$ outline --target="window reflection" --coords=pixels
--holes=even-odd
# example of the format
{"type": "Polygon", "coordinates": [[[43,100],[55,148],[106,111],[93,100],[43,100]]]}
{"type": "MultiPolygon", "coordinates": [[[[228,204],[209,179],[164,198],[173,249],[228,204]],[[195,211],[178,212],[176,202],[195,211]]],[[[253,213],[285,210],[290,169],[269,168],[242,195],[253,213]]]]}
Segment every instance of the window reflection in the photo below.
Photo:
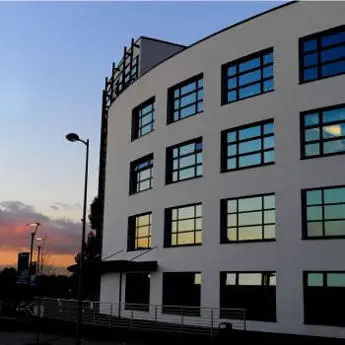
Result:
{"type": "Polygon", "coordinates": [[[153,98],[144,103],[133,110],[133,115],[132,117],[133,125],[132,140],[136,139],[140,137],[153,131],[154,129],[154,105],[155,99],[153,98]]]}
{"type": "Polygon", "coordinates": [[[131,163],[130,168],[130,192],[131,194],[140,192],[152,188],[153,184],[153,154],[144,157],[131,163]]]}
{"type": "Polygon", "coordinates": [[[151,236],[152,212],[144,214],[129,217],[128,228],[128,250],[134,250],[151,248],[151,236]]]}

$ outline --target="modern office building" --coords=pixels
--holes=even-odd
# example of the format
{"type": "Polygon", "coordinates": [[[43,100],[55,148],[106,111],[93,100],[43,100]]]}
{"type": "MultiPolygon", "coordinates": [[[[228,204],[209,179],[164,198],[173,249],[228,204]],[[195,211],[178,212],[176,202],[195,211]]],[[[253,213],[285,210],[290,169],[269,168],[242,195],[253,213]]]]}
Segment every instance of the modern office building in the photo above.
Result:
{"type": "Polygon", "coordinates": [[[139,309],[143,318],[152,316],[152,305],[160,305],[159,313],[166,315],[176,313],[176,306],[185,306],[186,319],[201,319],[208,307],[217,308],[216,322],[226,320],[228,308],[245,308],[248,329],[269,332],[338,337],[345,337],[345,19],[345,2],[291,2],[208,36],[187,47],[142,36],[124,50],[123,59],[118,66],[113,65],[112,75],[106,82],[103,99],[100,181],[100,196],[104,207],[103,224],[103,273],[101,281],[101,302],[124,303],[123,309],[139,309]]]}

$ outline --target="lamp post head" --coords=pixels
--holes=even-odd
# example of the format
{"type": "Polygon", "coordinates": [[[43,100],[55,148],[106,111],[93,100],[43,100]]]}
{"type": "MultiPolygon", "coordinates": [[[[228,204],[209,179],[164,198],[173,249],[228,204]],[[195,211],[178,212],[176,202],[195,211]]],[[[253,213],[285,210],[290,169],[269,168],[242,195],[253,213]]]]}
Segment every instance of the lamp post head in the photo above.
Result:
{"type": "Polygon", "coordinates": [[[66,139],[71,142],[80,141],[80,139],[78,135],[79,134],[73,133],[69,133],[66,135],[66,139]]]}
{"type": "Polygon", "coordinates": [[[26,224],[26,226],[33,227],[37,227],[41,225],[39,224],[41,223],[38,222],[34,223],[26,224]]]}

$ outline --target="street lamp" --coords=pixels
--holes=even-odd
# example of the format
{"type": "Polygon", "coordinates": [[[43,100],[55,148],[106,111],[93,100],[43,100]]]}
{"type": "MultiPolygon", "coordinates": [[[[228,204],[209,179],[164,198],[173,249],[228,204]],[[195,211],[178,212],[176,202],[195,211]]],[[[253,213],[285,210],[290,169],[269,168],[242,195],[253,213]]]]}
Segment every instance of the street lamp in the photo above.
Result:
{"type": "MultiPolygon", "coordinates": [[[[37,250],[37,258],[36,271],[36,275],[39,276],[41,271],[41,252],[42,246],[39,244],[38,243],[37,250]]],[[[39,242],[43,241],[43,238],[41,237],[36,237],[36,241],[39,242]]]]}
{"type": "Polygon", "coordinates": [[[86,221],[86,213],[87,197],[88,175],[89,146],[89,138],[86,141],[79,138],[78,134],[74,133],[70,133],[66,135],[66,139],[71,142],[76,142],[78,141],[82,143],[86,146],[85,173],[84,188],[83,213],[82,224],[82,232],[81,253],[79,263],[78,291],[78,306],[76,328],[76,345],[80,345],[81,343],[80,332],[82,316],[82,277],[83,265],[85,249],[85,243],[86,221]]]}
{"type": "Polygon", "coordinates": [[[35,223],[28,224],[26,225],[34,229],[33,230],[31,233],[30,250],[29,270],[28,275],[29,286],[31,286],[31,272],[33,260],[32,261],[33,253],[34,239],[39,227],[41,224],[38,222],[35,223]]]}

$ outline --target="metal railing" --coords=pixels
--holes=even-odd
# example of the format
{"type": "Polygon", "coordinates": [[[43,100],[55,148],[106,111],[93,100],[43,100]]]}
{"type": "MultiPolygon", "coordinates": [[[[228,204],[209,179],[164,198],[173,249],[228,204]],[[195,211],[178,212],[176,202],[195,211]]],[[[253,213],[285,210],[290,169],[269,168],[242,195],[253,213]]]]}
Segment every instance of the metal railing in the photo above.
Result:
{"type": "MultiPolygon", "coordinates": [[[[120,305],[116,303],[83,301],[82,323],[92,325],[107,327],[119,328],[139,329],[157,331],[165,331],[189,333],[204,334],[212,336],[217,334],[219,324],[223,322],[228,322],[232,324],[233,329],[242,330],[246,330],[246,309],[212,308],[198,307],[155,305],[132,304],[124,303],[120,305]]],[[[74,322],[77,317],[78,304],[76,300],[48,299],[42,299],[40,303],[42,307],[41,316],[50,319],[54,319],[74,322]]]]}

